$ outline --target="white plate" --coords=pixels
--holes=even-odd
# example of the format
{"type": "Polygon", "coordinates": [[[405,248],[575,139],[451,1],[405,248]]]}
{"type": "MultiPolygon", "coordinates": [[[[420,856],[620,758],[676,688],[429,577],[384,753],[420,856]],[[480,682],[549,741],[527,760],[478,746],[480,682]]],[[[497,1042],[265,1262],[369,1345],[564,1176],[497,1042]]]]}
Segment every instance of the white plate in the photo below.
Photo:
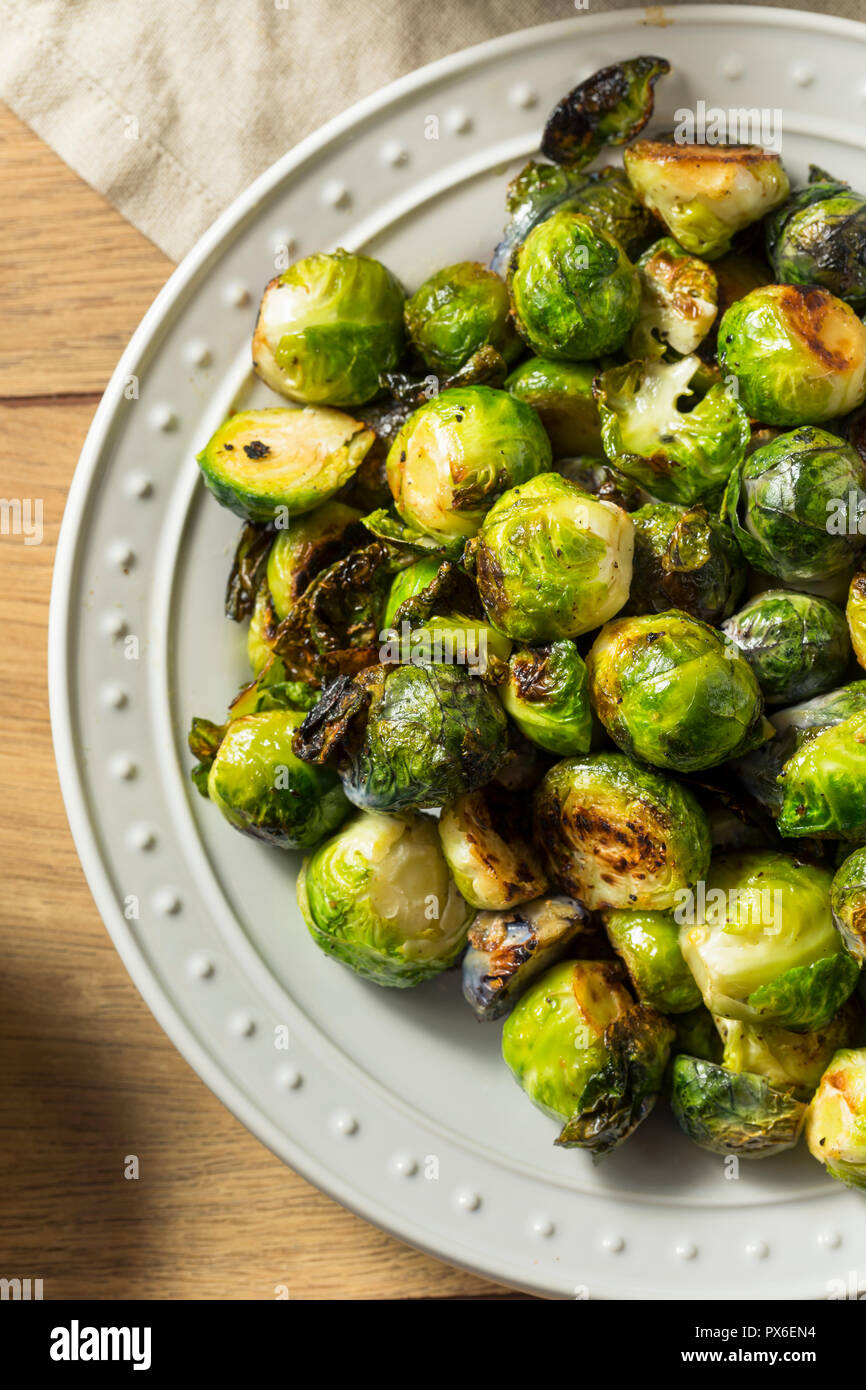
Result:
{"type": "Polygon", "coordinates": [[[314,948],[295,906],[296,860],[240,837],[191,788],[185,735],[192,713],[216,718],[246,674],[243,631],[222,617],[223,591],[238,524],[201,487],[193,455],[234,401],[274,399],[249,377],[249,340],[260,290],[275,271],[274,248],[289,243],[292,256],[341,245],[380,256],[411,287],[444,262],[487,257],[502,228],[505,172],[535,149],[546,110],[578,79],[607,62],[644,52],[667,55],[675,71],[656,88],[660,119],[699,99],[721,107],[764,105],[785,112],[783,158],[796,178],[812,160],[865,187],[866,27],[805,13],[726,6],[676,7],[659,28],[640,11],[576,18],[498,40],[428,67],[357,106],[281,160],[227,211],[176,271],[136,332],[102,400],[75,475],[60,538],[52,599],[50,649],[52,715],[61,780],[76,843],[98,906],[128,969],[157,1018],[200,1075],[245,1124],[289,1164],[366,1218],[440,1257],[516,1286],[559,1297],[819,1298],[861,1260],[866,1246],[866,1205],[828,1180],[804,1150],[769,1163],[743,1163],[735,1181],[723,1161],[691,1147],[662,1105],[633,1139],[596,1169],[585,1154],[553,1149],[554,1127],[522,1096],[499,1058],[500,1027],[475,1024],[452,973],[415,991],[385,991],[364,983],[314,948]],[[280,1025],[288,1027],[289,1049],[275,1046],[280,1025]]]}

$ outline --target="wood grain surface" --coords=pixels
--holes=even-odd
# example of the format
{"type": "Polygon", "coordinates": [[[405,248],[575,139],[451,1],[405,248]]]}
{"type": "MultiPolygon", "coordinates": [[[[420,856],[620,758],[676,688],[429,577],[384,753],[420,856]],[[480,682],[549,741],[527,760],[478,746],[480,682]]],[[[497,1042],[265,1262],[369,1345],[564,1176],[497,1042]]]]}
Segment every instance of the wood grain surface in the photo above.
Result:
{"type": "Polygon", "coordinates": [[[172,269],[169,261],[63,164],[39,139],[0,105],[0,172],[3,208],[0,256],[0,415],[3,498],[42,498],[45,537],[40,545],[25,545],[22,536],[0,535],[0,697],[3,709],[0,812],[2,959],[0,966],[0,1277],[42,1278],[45,1298],[275,1299],[368,1299],[520,1297],[419,1253],[386,1236],[311,1187],[255,1140],[206,1088],[164,1035],[128,978],[96,911],[76,856],[59,791],[50,735],[46,681],[47,620],[52,563],[66,492],[98,397],[137,321],[172,269]],[[139,1158],[139,1179],[124,1178],[125,1157],[139,1158]]]}

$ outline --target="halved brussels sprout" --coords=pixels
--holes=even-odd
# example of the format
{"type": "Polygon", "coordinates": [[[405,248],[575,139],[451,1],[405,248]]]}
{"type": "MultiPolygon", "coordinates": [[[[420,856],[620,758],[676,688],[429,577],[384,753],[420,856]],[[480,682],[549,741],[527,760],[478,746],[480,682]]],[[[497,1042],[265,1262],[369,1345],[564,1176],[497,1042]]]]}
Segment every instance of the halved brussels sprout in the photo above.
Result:
{"type": "Polygon", "coordinates": [[[636,264],[642,288],[639,317],[628,339],[627,352],[633,358],[661,357],[669,347],[682,356],[694,353],[711,328],[718,309],[718,284],[715,273],[709,265],[685,251],[670,237],[660,240],[644,252],[636,264]]]}
{"type": "Polygon", "coordinates": [[[844,951],[842,941],[834,926],[829,901],[830,871],[774,851],[754,851],[715,858],[702,891],[681,895],[675,912],[682,925],[681,950],[711,1013],[761,1026],[773,1025],[801,1033],[825,1028],[856,986],[859,968],[844,951]]]}
{"type": "Polygon", "coordinates": [[[550,439],[555,459],[585,454],[599,456],[602,451],[598,409],[593,394],[593,380],[597,369],[594,364],[545,360],[539,357],[531,357],[521,364],[506,378],[505,389],[534,408],[538,413],[550,439]]]}
{"type": "Polygon", "coordinates": [[[850,303],[860,312],[866,305],[866,198],[843,183],[822,177],[794,190],[789,200],[766,221],[767,253],[778,281],[806,285],[818,285],[850,303]]]}
{"type": "Polygon", "coordinates": [[[705,876],[711,855],[708,821],[694,796],[685,786],[618,753],[601,753],[557,763],[545,776],[535,794],[536,838],[547,856],[551,878],[563,890],[592,910],[605,908],[666,910],[674,906],[682,892],[705,876]]]}
{"type": "Polygon", "coordinates": [[[269,282],[264,293],[253,338],[253,365],[258,375],[275,391],[306,404],[339,406],[364,404],[380,391],[379,374],[395,369],[403,349],[403,291],[394,276],[378,260],[339,249],[333,254],[317,253],[300,260],[269,282]]]}
{"type": "Polygon", "coordinates": [[[544,893],[547,887],[547,878],[537,852],[522,832],[523,828],[516,804],[502,791],[489,787],[483,790],[467,793],[443,810],[438,823],[442,850],[458,888],[465,900],[478,909],[496,911],[526,903],[544,893]]]}
{"type": "Polygon", "coordinates": [[[633,139],[643,128],[652,114],[654,105],[653,87],[658,78],[671,70],[667,59],[651,56],[641,56],[604,67],[577,85],[557,104],[546,123],[541,145],[542,153],[555,162],[570,167],[581,167],[590,164],[603,147],[622,145],[633,139]]]}
{"type": "Polygon", "coordinates": [[[844,615],[836,605],[814,595],[777,589],[764,591],[753,598],[737,613],[722,625],[722,630],[736,645],[755,673],[765,699],[770,705],[809,698],[835,688],[847,669],[851,652],[844,615]]]}
{"type": "Polygon", "coordinates": [[[712,260],[728,251],[732,236],[781,204],[789,193],[789,182],[778,155],[754,145],[681,144],[671,141],[640,139],[623,153],[628,178],[644,203],[665,223],[674,238],[686,251],[712,260]]]}
{"type": "Polygon", "coordinates": [[[237,412],[216,431],[197,459],[205,483],[219,503],[250,522],[284,521],[289,517],[309,511],[331,498],[356,472],[374,441],[374,432],[353,418],[335,410],[310,408],[302,410],[276,408],[237,412]]]}
{"type": "Polygon", "coordinates": [[[866,1189],[866,1048],[840,1050],[835,1054],[824,1075],[809,1107],[806,1119],[806,1141],[811,1154],[825,1166],[830,1176],[852,1187],[866,1189]]]}
{"type": "Polygon", "coordinates": [[[734,1072],[721,1065],[680,1054],[673,1062],[671,1104],[676,1119],[687,1136],[700,1147],[712,1153],[747,1158],[765,1158],[793,1147],[798,1141],[806,1116],[806,1105],[786,1092],[774,1089],[764,1076],[746,1072],[734,1072]]]}
{"type": "Polygon", "coordinates": [[[499,691],[506,710],[522,733],[547,751],[563,756],[582,754],[589,751],[593,731],[585,664],[572,640],[562,639],[556,642],[521,649],[510,656],[508,679],[499,691]]]}
{"type": "Polygon", "coordinates": [[[285,618],[297,600],[317,575],[348,552],[352,541],[365,534],[357,525],[360,519],[360,511],[335,500],[294,521],[286,528],[277,530],[267,560],[266,579],[277,620],[285,618]]]}
{"type": "Polygon", "coordinates": [[[781,835],[859,840],[866,837],[866,713],[860,713],[830,727],[806,733],[780,773],[781,806],[776,820],[781,835]]]}
{"type": "Polygon", "coordinates": [[[302,712],[290,709],[277,709],[267,712],[247,714],[233,720],[223,729],[208,725],[214,736],[206,750],[201,742],[202,721],[194,720],[190,738],[190,750],[201,760],[192,777],[198,788],[217,806],[233,827],[279,848],[313,847],[339,826],[351,809],[337,778],[330,769],[311,767],[297,758],[292,747],[293,735],[305,718],[302,712]]]}
{"type": "Polygon", "coordinates": [[[866,543],[866,464],[852,447],[822,428],[805,426],[780,436],[755,451],[731,473],[725,496],[725,510],[739,545],[750,564],[788,583],[821,581],[845,570],[854,562],[866,543]]]}
{"type": "Polygon", "coordinates": [[[859,572],[852,577],[847,600],[845,614],[851,646],[859,666],[866,668],[866,573],[859,572]]]}
{"type": "Polygon", "coordinates": [[[493,502],[515,484],[523,483],[549,468],[552,458],[550,442],[535,410],[507,392],[484,386],[472,386],[443,391],[413,413],[396,437],[387,456],[387,476],[398,513],[411,526],[434,537],[474,536],[493,502]]]}
{"type": "Polygon", "coordinates": [[[501,278],[478,262],[461,262],[436,272],[406,301],[405,320],[409,341],[431,371],[456,372],[481,348],[490,346],[500,353],[506,362],[512,362],[521,350],[520,341],[510,321],[510,306],[507,288],[501,278]]]}
{"type": "Polygon", "coordinates": [[[638,999],[662,1013],[680,1014],[697,1008],[701,1002],[701,994],[682,955],[679,943],[679,928],[671,911],[651,911],[619,910],[604,914],[604,924],[612,946],[623,961],[638,999]]]}
{"type": "Polygon", "coordinates": [[[591,497],[557,473],[545,473],[504,494],[486,515],[477,543],[475,558],[478,589],[492,625],[517,640],[533,643],[577,636],[594,628],[616,613],[627,599],[631,578],[634,529],[627,513],[614,504],[591,497]]]}
{"type": "Polygon", "coordinates": [[[768,285],[755,289],[727,309],[718,328],[719,363],[724,374],[736,378],[740,401],[750,415],[765,424],[787,427],[826,422],[855,409],[866,400],[866,328],[848,304],[821,288],[790,285],[768,285]]]}
{"type": "Polygon", "coordinates": [[[835,924],[848,951],[861,965],[866,962],[866,848],[859,848],[846,858],[836,872],[830,890],[831,907],[835,924]]]}
{"type": "Polygon", "coordinates": [[[566,1122],[556,1143],[561,1145],[586,1147],[599,1157],[626,1139],[651,1109],[662,1082],[674,1030],[659,1014],[634,1003],[623,983],[619,967],[604,961],[567,961],[553,967],[525,994],[504,1024],[502,1048],[504,1060],[531,1101],[548,1115],[566,1122]]]}
{"type": "Polygon", "coordinates": [[[733,644],[714,629],[677,610],[666,613],[619,619],[604,626],[587,656],[591,704],[611,738],[623,750],[660,767],[687,773],[714,766],[755,746],[771,732],[762,719],[763,703],[756,676],[733,644]]]}
{"type": "Polygon", "coordinates": [[[586,929],[587,914],[579,902],[564,896],[540,897],[520,907],[498,912],[480,912],[469,930],[469,946],[463,961],[463,994],[478,1019],[491,1022],[505,1015],[537,976],[555,964],[586,929]]]}
{"type": "Polygon", "coordinates": [[[723,1064],[729,1071],[754,1073],[765,1077],[776,1090],[790,1092],[799,1099],[808,1100],[816,1089],[827,1066],[838,1049],[850,1045],[862,1024],[860,1011],[853,1000],[849,1000],[824,1028],[803,1033],[772,1026],[759,1029],[744,1021],[718,1018],[717,1026],[724,1044],[723,1064]]]}
{"type": "Polygon", "coordinates": [[[257,594],[247,633],[247,653],[252,671],[256,677],[273,657],[273,642],[276,636],[277,620],[272,601],[266,583],[260,587],[257,594]]]}
{"type": "Polygon", "coordinates": [[[544,358],[584,361],[619,349],[638,316],[641,286],[636,271],[615,238],[581,214],[560,210],[534,228],[516,254],[509,282],[517,330],[536,354],[544,358]]]}
{"type": "Polygon", "coordinates": [[[374,666],[351,680],[343,676],[330,685],[299,731],[294,744],[297,755],[307,762],[335,762],[346,794],[354,805],[370,810],[391,811],[440,807],[488,783],[507,757],[506,717],[498,698],[482,681],[452,666],[374,666]]]}
{"type": "Polygon", "coordinates": [[[681,410],[679,400],[694,395],[689,385],[701,367],[700,358],[689,356],[669,363],[656,360],[636,361],[604,371],[595,380],[594,388],[598,402],[605,453],[617,469],[647,489],[655,498],[687,505],[721,491],[732,469],[744,459],[750,435],[748,417],[726,385],[716,383],[691,409],[681,410]]]}
{"type": "Polygon", "coordinates": [[[732,613],[745,585],[746,563],[730,529],[700,505],[684,509],[665,503],[653,503],[631,513],[635,534],[632,587],[625,613],[634,614],[678,609],[714,627],[732,613]]]}
{"type": "Polygon", "coordinates": [[[457,891],[441,852],[435,821],[425,816],[385,815],[366,812],[359,814],[303,862],[297,886],[299,907],[317,946],[376,985],[404,988],[414,986],[452,966],[462,952],[473,913],[457,891]]]}

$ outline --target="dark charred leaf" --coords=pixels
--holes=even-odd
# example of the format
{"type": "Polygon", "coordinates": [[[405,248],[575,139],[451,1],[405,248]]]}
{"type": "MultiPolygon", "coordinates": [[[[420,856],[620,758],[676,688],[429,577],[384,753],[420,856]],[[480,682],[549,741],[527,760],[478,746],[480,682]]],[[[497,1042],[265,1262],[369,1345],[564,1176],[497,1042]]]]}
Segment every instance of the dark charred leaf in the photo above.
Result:
{"type": "Polygon", "coordinates": [[[463,568],[447,559],[442,564],[430,584],[406,600],[396,609],[392,624],[397,630],[405,620],[415,627],[419,627],[434,615],[454,613],[484,621],[484,614],[476,586],[463,568]]]}
{"type": "Polygon", "coordinates": [[[377,540],[341,558],[315,578],[277,629],[273,648],[283,660],[288,678],[322,687],[339,675],[351,675],[378,661],[383,610],[395,565],[386,546],[377,540]]]}
{"type": "Polygon", "coordinates": [[[269,554],[275,533],[273,526],[247,522],[241,531],[226,589],[225,608],[226,615],[235,621],[241,621],[251,616],[257,592],[264,578],[269,554]]]}
{"type": "Polygon", "coordinates": [[[670,63],[664,58],[642,56],[603,68],[577,86],[556,105],[547,122],[541,144],[542,153],[554,162],[572,168],[587,166],[605,145],[625,145],[642,130],[652,113],[654,104],[653,87],[658,78],[670,71],[670,63]]]}
{"type": "Polygon", "coordinates": [[[364,680],[354,680],[348,676],[340,676],[329,685],[294,735],[293,750],[302,761],[314,763],[325,763],[341,757],[362,738],[364,721],[372,692],[364,680]]]}

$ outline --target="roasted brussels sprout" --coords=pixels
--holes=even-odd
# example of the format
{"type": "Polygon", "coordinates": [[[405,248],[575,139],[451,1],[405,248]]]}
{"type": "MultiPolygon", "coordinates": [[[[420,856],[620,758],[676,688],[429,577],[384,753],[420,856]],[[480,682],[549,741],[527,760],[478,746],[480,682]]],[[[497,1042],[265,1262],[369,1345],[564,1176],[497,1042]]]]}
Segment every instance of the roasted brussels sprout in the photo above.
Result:
{"type": "Polygon", "coordinates": [[[591,704],[611,738],[621,749],[659,767],[687,773],[714,766],[755,746],[770,733],[762,718],[763,703],[756,676],[731,642],[714,629],[677,610],[668,613],[620,619],[605,625],[587,656],[591,704]]]}
{"type": "Polygon", "coordinates": [[[445,390],[414,412],[400,431],[389,450],[386,473],[398,513],[408,524],[433,537],[474,536],[492,503],[513,485],[523,483],[549,468],[553,457],[549,440],[535,410],[509,393],[483,385],[445,390]]]}
{"type": "Polygon", "coordinates": [[[829,900],[830,871],[774,851],[753,851],[716,858],[701,892],[681,894],[674,914],[682,924],[681,949],[709,1010],[719,1016],[743,1020],[760,1027],[773,1025],[799,1033],[825,1028],[856,986],[859,968],[847,953],[833,923],[829,900]]]}
{"type": "Polygon", "coordinates": [[[862,965],[866,960],[866,848],[859,848],[847,857],[839,867],[833,879],[830,892],[831,907],[835,924],[848,951],[862,965]]]}
{"type": "Polygon", "coordinates": [[[777,155],[758,146],[740,145],[681,144],[671,141],[639,139],[623,153],[628,178],[644,203],[663,221],[674,238],[689,253],[712,260],[728,251],[732,236],[783,203],[789,192],[789,181],[777,155]]]}
{"type": "Polygon", "coordinates": [[[364,404],[380,391],[379,374],[396,369],[403,349],[403,291],[394,276],[378,260],[339,249],[333,254],[318,253],[300,260],[270,282],[264,292],[253,338],[253,363],[257,374],[273,389],[304,404],[340,406],[364,404]]]}
{"type": "Polygon", "coordinates": [[[866,464],[851,446],[827,431],[810,425],[779,436],[753,453],[731,473],[725,496],[725,510],[741,549],[750,564],[788,583],[820,581],[848,569],[866,544],[866,464]]]}
{"type": "Polygon", "coordinates": [[[541,143],[542,154],[555,162],[570,167],[583,167],[591,162],[603,147],[625,145],[641,131],[652,114],[654,105],[653,87],[658,78],[671,70],[667,59],[650,56],[641,56],[604,67],[577,85],[556,105],[546,124],[541,143]]]}
{"type": "Polygon", "coordinates": [[[602,449],[598,410],[593,393],[593,381],[596,371],[595,364],[546,360],[533,356],[519,365],[505,380],[505,389],[537,410],[551,443],[554,459],[582,455],[601,456],[602,449]]]}
{"type": "Polygon", "coordinates": [[[866,1188],[866,1048],[839,1050],[831,1060],[809,1107],[806,1119],[806,1141],[813,1156],[824,1165],[831,1176],[847,1185],[862,1189],[866,1188]]]}
{"type": "Polygon", "coordinates": [[[701,367],[700,359],[692,355],[672,362],[653,360],[631,362],[603,372],[594,382],[605,452],[615,467],[660,500],[688,505],[717,493],[723,488],[732,470],[744,459],[750,435],[747,415],[729,389],[721,383],[714,384],[691,409],[680,409],[680,399],[694,394],[689,385],[701,367]]]}
{"type": "Polygon", "coordinates": [[[356,472],[373,442],[374,432],[340,411],[312,408],[297,410],[277,409],[242,411],[231,416],[211,438],[197,459],[205,483],[220,504],[251,522],[285,522],[293,516],[310,511],[333,496],[356,472]]]}
{"type": "Polygon", "coordinates": [[[629,257],[638,254],[659,231],[659,223],[639,201],[622,169],[615,166],[607,166],[592,174],[531,160],[509,184],[506,202],[509,219],[503,238],[496,248],[491,261],[491,269],[501,275],[506,274],[514,252],[526,239],[533,228],[557,210],[580,213],[617,239],[629,257]]]}
{"type": "Polygon", "coordinates": [[[768,590],[755,596],[736,614],[722,625],[722,630],[736,645],[756,675],[766,703],[777,704],[804,699],[823,693],[837,686],[848,668],[851,652],[844,615],[836,605],[814,595],[783,590],[768,590]]]}
{"type": "Polygon", "coordinates": [[[340,826],[351,808],[332,769],[311,767],[294,756],[292,740],[305,715],[293,709],[277,709],[266,712],[247,714],[233,720],[223,729],[194,719],[189,741],[192,753],[201,759],[192,776],[198,788],[216,805],[231,824],[247,834],[281,848],[313,847],[340,826]],[[207,748],[202,741],[202,725],[213,735],[207,748]]]}
{"type": "Polygon", "coordinates": [[[586,929],[587,913],[575,900],[562,896],[538,897],[521,907],[498,912],[480,912],[469,930],[469,946],[463,960],[463,994],[476,1016],[483,1021],[495,1020],[505,1015],[537,976],[555,964],[586,929]]]}
{"type": "Polygon", "coordinates": [[[619,349],[638,316],[641,285],[636,271],[615,238],[580,213],[557,212],[534,228],[518,251],[510,277],[511,296],[517,329],[535,353],[544,358],[584,361],[619,349]]]}
{"type": "Polygon", "coordinates": [[[860,313],[866,305],[866,198],[843,183],[827,179],[817,179],[793,191],[788,201],[767,219],[766,232],[767,253],[778,281],[820,286],[848,302],[860,313]]]}
{"type": "Polygon", "coordinates": [[[650,911],[620,910],[606,913],[603,920],[612,946],[623,961],[638,999],[661,1013],[679,1014],[697,1008],[701,1001],[701,994],[682,955],[679,944],[679,928],[671,911],[650,911]]]}
{"type": "Polygon", "coordinates": [[[682,355],[694,353],[709,331],[716,316],[718,304],[718,283],[714,272],[708,264],[682,250],[672,238],[663,238],[646,250],[636,263],[641,285],[641,300],[639,317],[628,339],[627,350],[632,358],[662,357],[669,348],[682,355]]]}
{"type": "Polygon", "coordinates": [[[567,638],[555,642],[518,650],[510,657],[508,679],[499,691],[506,710],[523,734],[544,749],[561,757],[589,752],[592,734],[592,718],[588,693],[586,667],[573,642],[567,638]]]}
{"type": "Polygon", "coordinates": [[[510,307],[507,289],[500,277],[477,262],[460,262],[439,271],[424,282],[407,301],[405,307],[405,323],[410,344],[418,353],[427,367],[436,372],[456,372],[481,348],[490,346],[500,353],[506,362],[513,361],[522,348],[510,319],[510,307]]]}
{"type": "Polygon", "coordinates": [[[672,1070],[672,1109],[681,1128],[694,1143],[712,1153],[747,1158],[769,1157],[794,1146],[799,1138],[806,1115],[806,1106],[787,1092],[774,1089],[764,1076],[746,1072],[734,1072],[721,1065],[680,1054],[674,1060],[672,1070]]]}
{"type": "MultiPolygon", "coordinates": [[[[774,816],[778,816],[782,808],[783,794],[779,779],[787,763],[805,739],[837,726],[866,710],[866,681],[858,681],[794,707],[772,711],[772,722],[777,734],[774,738],[737,762],[735,771],[745,790],[774,816]]],[[[793,803],[798,791],[795,783],[789,784],[793,803]]]]}
{"type": "Polygon", "coordinates": [[[625,614],[660,612],[675,608],[714,627],[732,613],[745,585],[746,563],[730,529],[699,505],[684,509],[665,503],[653,503],[631,513],[635,531],[632,587],[625,614]]]}
{"type": "Polygon", "coordinates": [[[414,986],[452,966],[462,952],[473,913],[452,880],[440,848],[435,821],[425,816],[385,815],[366,812],[357,815],[305,860],[297,884],[299,906],[315,942],[320,948],[374,984],[402,988],[414,986]]]}
{"type": "Polygon", "coordinates": [[[548,970],[522,998],[505,1023],[502,1042],[504,1060],[531,1101],[549,1116],[566,1122],[556,1143],[561,1145],[586,1147],[599,1157],[627,1138],[651,1109],[662,1082],[674,1030],[664,1018],[643,1006],[634,1004],[616,965],[598,961],[567,961],[548,970]]]}
{"type": "Polygon", "coordinates": [[[361,518],[358,510],[335,500],[295,520],[285,529],[276,531],[267,559],[266,575],[267,585],[277,619],[282,620],[318,574],[347,553],[353,541],[365,534],[357,524],[361,518]]]}
{"type": "Polygon", "coordinates": [[[615,505],[589,496],[557,473],[545,473],[504,494],[486,515],[476,545],[475,559],[478,588],[484,607],[493,625],[514,639],[534,643],[577,636],[598,626],[619,610],[627,598],[632,571],[633,527],[628,514],[615,505]]]}
{"type": "Polygon", "coordinates": [[[845,613],[850,642],[856,659],[860,666],[866,668],[866,573],[859,572],[853,576],[849,589],[845,613]]]}
{"type": "Polygon", "coordinates": [[[538,897],[546,891],[547,879],[538,854],[524,834],[516,804],[500,789],[489,788],[465,794],[441,812],[439,827],[442,850],[458,888],[465,900],[478,909],[496,911],[520,905],[538,897]]]}
{"type": "Polygon", "coordinates": [[[781,806],[776,820],[781,835],[859,840],[866,837],[866,714],[860,712],[840,723],[804,735],[795,751],[784,765],[778,779],[781,792],[781,806]]]}
{"type": "Polygon", "coordinates": [[[808,1100],[814,1092],[827,1066],[838,1049],[851,1043],[861,1025],[860,1011],[853,1000],[849,1000],[826,1026],[819,1030],[797,1033],[778,1027],[757,1028],[741,1020],[717,1018],[717,1026],[724,1044],[722,1061],[725,1068],[736,1073],[747,1072],[764,1076],[777,1091],[788,1091],[801,1100],[808,1100]]]}
{"type": "Polygon", "coordinates": [[[335,763],[350,802],[366,810],[391,811],[440,807],[489,782],[508,755],[505,740],[506,717],[497,696],[480,680],[448,665],[373,666],[352,679],[343,676],[331,684],[299,730],[293,747],[303,761],[335,763]]]}
{"type": "Polygon", "coordinates": [[[710,835],[706,818],[693,794],[685,786],[614,751],[561,761],[548,771],[535,794],[536,837],[547,856],[552,881],[591,910],[606,908],[665,910],[673,907],[685,890],[705,876],[710,860],[710,835]]]}
{"type": "Polygon", "coordinates": [[[785,427],[826,422],[853,410],[866,401],[866,328],[849,305],[822,288],[791,285],[764,285],[729,306],[720,323],[718,334],[719,363],[724,373],[736,379],[740,401],[750,415],[765,424],[785,427]]]}

